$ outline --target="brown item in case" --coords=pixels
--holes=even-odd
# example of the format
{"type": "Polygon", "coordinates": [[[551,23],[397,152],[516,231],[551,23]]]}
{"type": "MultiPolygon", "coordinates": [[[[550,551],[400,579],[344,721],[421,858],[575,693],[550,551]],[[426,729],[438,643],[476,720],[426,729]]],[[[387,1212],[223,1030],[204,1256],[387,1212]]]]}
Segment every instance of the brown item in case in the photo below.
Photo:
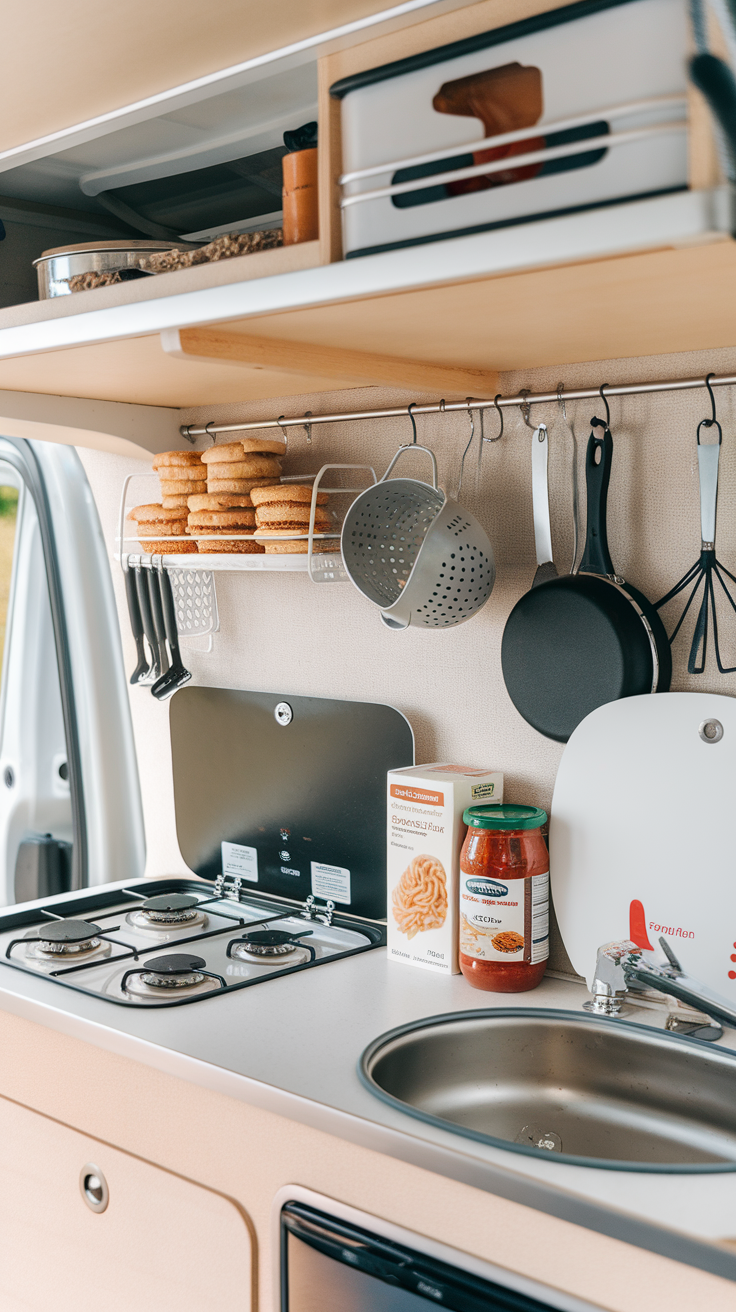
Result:
{"type": "Polygon", "coordinates": [[[169,509],[188,509],[188,497],[184,494],[170,496],[162,495],[162,503],[164,508],[169,509]]]}
{"type": "MultiPolygon", "coordinates": [[[[515,62],[445,83],[433,99],[433,107],[437,112],[479,118],[484,126],[484,136],[489,137],[533,126],[543,113],[542,79],[540,70],[533,66],[524,66],[515,62]]],[[[449,195],[458,195],[501,186],[535,177],[542,167],[541,162],[477,177],[463,179],[446,184],[449,195]]],[[[545,148],[545,138],[540,136],[472,153],[474,164],[481,164],[545,148]]]]}
{"type": "Polygon", "coordinates": [[[141,268],[153,273],[162,273],[201,264],[239,256],[277,247],[284,243],[281,229],[271,229],[251,233],[235,234],[223,234],[204,246],[194,250],[168,250],[154,253],[146,258],[142,258],[138,263],[141,268]]]}
{"type": "MultiPolygon", "coordinates": [[[[311,486],[295,484],[272,484],[267,487],[251,493],[252,503],[257,506],[273,503],[311,503],[313,490],[311,486]]],[[[322,506],[328,503],[329,498],[327,493],[317,492],[317,505],[322,506]]]]}
{"type": "Polygon", "coordinates": [[[160,477],[160,482],[162,497],[167,497],[184,495],[188,496],[198,493],[204,493],[208,490],[206,481],[201,481],[193,482],[190,480],[160,477]]]}
{"type": "Polygon", "coordinates": [[[283,237],[284,245],[296,244],[317,239],[319,235],[318,208],[318,148],[294,151],[285,155],[282,160],[283,176],[283,237]]]}

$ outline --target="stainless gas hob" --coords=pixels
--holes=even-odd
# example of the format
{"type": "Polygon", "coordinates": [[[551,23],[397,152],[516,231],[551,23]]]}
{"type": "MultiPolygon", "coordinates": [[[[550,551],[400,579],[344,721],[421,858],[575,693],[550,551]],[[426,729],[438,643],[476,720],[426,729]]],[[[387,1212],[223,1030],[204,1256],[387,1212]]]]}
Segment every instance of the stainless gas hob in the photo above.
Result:
{"type": "Polygon", "coordinates": [[[385,941],[380,926],[335,916],[333,903],[319,908],[310,897],[307,904],[288,904],[219,885],[213,892],[200,882],[180,879],[138,882],[125,889],[85,891],[75,898],[32,907],[12,909],[0,916],[0,962],[7,967],[43,975],[59,984],[126,1006],[162,1007],[194,1002],[370,949],[385,941]]]}

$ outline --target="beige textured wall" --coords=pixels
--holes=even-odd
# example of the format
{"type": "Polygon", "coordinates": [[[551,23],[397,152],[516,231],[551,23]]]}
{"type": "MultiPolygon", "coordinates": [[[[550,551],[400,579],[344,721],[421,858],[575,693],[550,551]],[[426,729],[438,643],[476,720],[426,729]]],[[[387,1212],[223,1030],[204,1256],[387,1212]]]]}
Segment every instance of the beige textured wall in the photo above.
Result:
{"type": "MultiPolygon", "coordinates": [[[[507,799],[549,805],[562,747],[540,736],[521,719],[506,694],[500,670],[500,641],[509,610],[530,583],[535,569],[531,512],[530,433],[517,412],[507,412],[504,439],[485,448],[480,472],[475,448],[467,460],[462,500],[487,528],[497,556],[498,581],[488,604],[472,621],[448,632],[385,630],[375,610],[349,585],[316,587],[304,575],[219,574],[217,584],[221,626],[210,655],[187,653],[196,683],[388,702],[405,712],[415,730],[418,762],[445,758],[504,770],[507,799]]],[[[615,567],[654,600],[662,595],[698,555],[700,538],[695,432],[697,421],[709,413],[705,391],[613,400],[614,465],[609,504],[610,541],[615,567]]],[[[142,690],[131,690],[147,818],[150,874],[182,870],[172,823],[167,711],[142,690]]],[[[410,421],[402,418],[314,428],[311,448],[301,430],[290,430],[289,471],[313,471],[332,459],[371,463],[380,475],[399,442],[411,439],[410,421]]],[[[571,386],[735,371],[736,348],[705,353],[581,365],[564,370],[564,383],[571,386]]],[[[423,398],[369,389],[181,413],[184,422],[348,411],[423,398]]],[[[549,423],[553,535],[558,570],[569,568],[572,539],[572,438],[556,405],[535,408],[531,418],[549,423]]],[[[724,429],[719,525],[720,559],[736,572],[736,417],[732,392],[721,388],[716,397],[724,429]]],[[[454,492],[462,449],[470,432],[467,415],[419,417],[419,439],[436,450],[442,483],[454,492]]],[[[111,542],[122,476],[134,463],[93,451],[82,453],[111,542]]],[[[673,687],[735,693],[736,676],[719,676],[711,657],[705,676],[687,677],[685,648],[677,643],[673,687]]],[[[539,370],[501,377],[502,392],[557,387],[561,370],[539,370]]],[[[568,407],[582,461],[591,417],[601,406],[575,402],[568,407]]],[[[134,665],[127,621],[123,610],[126,667],[134,665]]],[[[724,631],[736,664],[736,632],[724,622],[724,631]]],[[[497,432],[495,416],[488,415],[486,434],[497,432]]],[[[124,605],[119,568],[114,573],[120,601],[124,605]]]]}

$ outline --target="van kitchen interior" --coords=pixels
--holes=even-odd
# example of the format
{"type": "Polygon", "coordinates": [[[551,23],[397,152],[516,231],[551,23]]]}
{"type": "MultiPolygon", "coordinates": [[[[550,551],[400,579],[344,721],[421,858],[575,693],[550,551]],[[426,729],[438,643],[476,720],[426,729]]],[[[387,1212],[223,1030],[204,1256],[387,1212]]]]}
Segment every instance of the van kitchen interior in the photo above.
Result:
{"type": "Polygon", "coordinates": [[[732,1312],[736,1285],[736,902],[731,835],[736,745],[736,5],[730,0],[447,0],[324,0],[320,5],[138,4],[125,16],[75,0],[63,20],[44,1],[12,16],[0,134],[0,989],[0,1309],[236,1309],[246,1312],[418,1312],[434,1304],[461,1312],[732,1312]]]}

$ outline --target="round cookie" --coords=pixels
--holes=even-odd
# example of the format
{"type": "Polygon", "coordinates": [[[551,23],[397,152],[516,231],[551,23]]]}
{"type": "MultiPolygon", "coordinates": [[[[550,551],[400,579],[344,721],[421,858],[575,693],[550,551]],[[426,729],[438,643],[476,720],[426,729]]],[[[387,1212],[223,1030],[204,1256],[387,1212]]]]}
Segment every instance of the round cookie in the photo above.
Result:
{"type": "Polygon", "coordinates": [[[247,437],[240,440],[240,444],[245,454],[256,453],[272,453],[282,456],[286,455],[286,441],[277,438],[272,439],[257,437],[247,437]]]}
{"type": "Polygon", "coordinates": [[[162,504],[165,509],[175,509],[188,510],[188,500],[187,495],[183,495],[166,496],[162,496],[162,504]]]}
{"type": "Polygon", "coordinates": [[[258,479],[209,479],[207,485],[207,492],[211,494],[239,494],[252,493],[255,487],[266,485],[273,486],[278,480],[273,475],[269,478],[265,477],[258,479]]]}
{"type": "Polygon", "coordinates": [[[201,454],[202,461],[207,465],[211,463],[225,463],[235,461],[242,461],[243,457],[243,447],[241,441],[236,441],[229,443],[217,444],[208,449],[201,454]]]}
{"type": "MultiPolygon", "coordinates": [[[[301,503],[294,503],[288,504],[279,503],[256,506],[256,520],[259,526],[274,525],[280,526],[287,525],[299,525],[308,526],[310,518],[311,506],[301,503]]],[[[319,525],[332,526],[332,517],[329,511],[317,506],[315,513],[315,529],[319,525]]]]}
{"type": "Polygon", "coordinates": [[[207,468],[199,460],[196,465],[171,465],[163,466],[157,471],[162,480],[171,480],[188,483],[206,481],[207,473],[207,468]]]}
{"type": "Polygon", "coordinates": [[[190,532],[197,528],[208,529],[219,528],[236,531],[241,527],[251,527],[255,525],[255,509],[244,508],[239,510],[214,512],[210,511],[200,511],[189,514],[187,524],[190,532]]]}
{"type": "Polygon", "coordinates": [[[208,486],[213,480],[228,479],[245,479],[269,476],[278,478],[281,471],[281,462],[273,456],[256,455],[245,457],[241,462],[231,462],[224,464],[210,464],[207,468],[208,486]]]}
{"type": "Polygon", "coordinates": [[[193,495],[187,499],[188,510],[192,513],[207,511],[215,512],[234,508],[252,508],[252,502],[249,494],[206,493],[193,495]]]}
{"type": "MultiPolygon", "coordinates": [[[[308,554],[308,539],[274,540],[262,539],[263,544],[266,554],[308,554]]],[[[313,544],[313,553],[339,553],[339,542],[314,539],[313,544]]]]}
{"type": "Polygon", "coordinates": [[[148,522],[186,520],[186,514],[182,514],[182,511],[175,508],[167,508],[159,503],[150,503],[134,507],[128,513],[128,518],[135,522],[148,522]]]}
{"type": "Polygon", "coordinates": [[[153,460],[153,469],[158,470],[162,468],[176,467],[201,466],[201,453],[193,451],[169,451],[156,454],[153,460]]]}
{"type": "Polygon", "coordinates": [[[210,462],[207,466],[207,477],[208,485],[212,480],[225,479],[235,479],[258,478],[272,475],[277,480],[281,472],[281,463],[275,455],[256,455],[242,456],[241,461],[217,462],[210,462]]]}
{"type": "Polygon", "coordinates": [[[242,461],[246,453],[285,455],[286,449],[286,444],[284,440],[268,438],[253,437],[242,439],[238,441],[214,446],[203,453],[201,457],[205,464],[215,463],[238,462],[242,461]]]}
{"type": "MultiPolygon", "coordinates": [[[[311,503],[313,490],[311,486],[296,484],[281,483],[271,485],[266,489],[257,491],[252,497],[253,504],[257,506],[275,502],[282,503],[311,503]]],[[[327,505],[329,498],[327,493],[317,492],[317,506],[327,505]]]]}
{"type": "Polygon", "coordinates": [[[220,541],[214,539],[198,540],[200,553],[209,554],[217,553],[230,554],[264,554],[264,547],[251,538],[238,540],[228,539],[220,541]]]}
{"type": "Polygon", "coordinates": [[[180,540],[166,541],[165,539],[160,541],[154,540],[148,540],[141,544],[145,549],[145,553],[151,555],[189,554],[197,552],[198,547],[196,542],[188,540],[180,540]]]}
{"type": "Polygon", "coordinates": [[[162,496],[169,497],[175,495],[190,495],[200,493],[205,493],[207,489],[206,481],[198,481],[194,482],[185,480],[160,478],[160,483],[162,496]]]}

